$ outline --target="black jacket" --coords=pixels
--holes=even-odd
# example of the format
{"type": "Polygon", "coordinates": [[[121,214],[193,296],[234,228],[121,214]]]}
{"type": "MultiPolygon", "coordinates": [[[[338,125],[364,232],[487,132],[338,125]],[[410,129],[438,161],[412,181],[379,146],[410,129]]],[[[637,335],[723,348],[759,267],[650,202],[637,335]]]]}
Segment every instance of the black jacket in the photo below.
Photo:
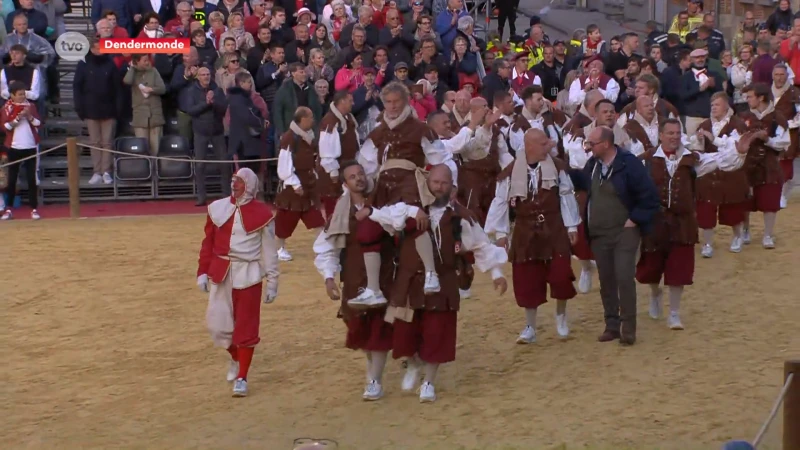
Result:
{"type": "Polygon", "coordinates": [[[197,49],[198,55],[198,64],[201,66],[206,66],[211,70],[213,75],[214,71],[214,67],[219,54],[215,48],[211,40],[207,38],[205,45],[202,47],[198,47],[193,44],[197,49]]]}
{"type": "Polygon", "coordinates": [[[89,52],[83,61],[78,62],[73,82],[73,97],[77,114],[82,120],[87,119],[97,120],[114,119],[119,117],[124,103],[123,94],[122,74],[113,61],[111,55],[95,55],[89,52]]]}
{"type": "Polygon", "coordinates": [[[285,59],[287,63],[301,62],[305,65],[308,65],[310,53],[311,49],[320,47],[311,38],[305,42],[302,42],[296,39],[285,46],[285,59]],[[297,53],[298,47],[304,50],[303,60],[298,59],[297,53]]]}
{"type": "Polygon", "coordinates": [[[269,51],[269,44],[264,44],[259,41],[256,41],[256,45],[247,52],[246,59],[246,68],[255,79],[263,60],[264,54],[269,51]]]}
{"type": "Polygon", "coordinates": [[[508,91],[511,87],[509,79],[503,80],[500,76],[495,73],[489,73],[483,80],[483,87],[480,95],[485,98],[490,108],[493,107],[493,101],[495,93],[501,91],[508,91]]]}
{"type": "Polygon", "coordinates": [[[715,78],[715,86],[700,92],[700,84],[696,79],[693,70],[687,70],[682,76],[679,90],[679,94],[682,101],[683,107],[680,114],[690,117],[710,118],[710,110],[711,96],[722,89],[723,80],[718,79],[706,66],[708,78],[715,78]]]}
{"type": "Polygon", "coordinates": [[[684,115],[683,104],[679,91],[683,74],[681,68],[677,65],[669,65],[660,76],[661,85],[660,97],[674,105],[682,115],[684,115]]]}
{"type": "MultiPolygon", "coordinates": [[[[617,155],[612,163],[610,175],[608,179],[612,184],[620,200],[628,210],[630,220],[639,227],[642,235],[646,235],[650,232],[655,215],[660,209],[660,198],[656,187],[646,168],[638,157],[629,152],[617,147],[617,155]]],[[[602,170],[599,161],[594,157],[590,157],[582,171],[583,184],[590,187],[593,170],[602,170]]],[[[588,211],[591,200],[591,189],[588,189],[589,198],[584,209],[581,213],[585,228],[588,238],[590,224],[588,216],[588,211]]]]}
{"type": "MultiPolygon", "coordinates": [[[[721,31],[714,29],[711,34],[706,40],[708,47],[709,57],[713,59],[720,59],[720,54],[724,51],[726,47],[724,34],[721,31]]],[[[688,34],[693,34],[696,38],[698,33],[696,28],[688,34]]]]}
{"type": "Polygon", "coordinates": [[[286,74],[279,71],[279,66],[272,62],[267,62],[259,68],[255,81],[257,90],[264,99],[271,111],[272,109],[272,103],[276,93],[286,77],[286,74]]]}
{"type": "Polygon", "coordinates": [[[391,64],[395,64],[399,62],[405,62],[410,65],[412,62],[412,53],[415,43],[414,36],[406,30],[401,30],[399,37],[393,37],[390,30],[387,26],[379,32],[379,45],[384,45],[389,49],[388,56],[391,64]]]}
{"type": "Polygon", "coordinates": [[[532,68],[533,72],[540,77],[545,99],[555,102],[558,92],[564,88],[563,84],[566,71],[564,67],[560,67],[560,74],[559,71],[560,62],[554,61],[553,67],[547,66],[543,60],[532,68]]]}
{"type": "MultiPolygon", "coordinates": [[[[347,24],[341,31],[338,43],[342,49],[351,45],[352,41],[352,31],[354,27],[358,22],[347,24]]],[[[370,47],[374,47],[378,45],[379,39],[379,30],[374,24],[370,24],[365,27],[366,35],[365,44],[370,47]]]]}
{"type": "Polygon", "coordinates": [[[228,155],[232,158],[234,154],[244,157],[260,157],[266,148],[266,143],[260,138],[260,133],[263,132],[265,118],[261,117],[261,113],[252,101],[250,92],[246,91],[239,87],[230,87],[228,91],[228,100],[230,115],[230,122],[228,142],[228,155]],[[259,135],[255,135],[257,131],[259,135]]]}
{"type": "Polygon", "coordinates": [[[212,81],[208,88],[201,87],[199,83],[195,81],[180,94],[180,110],[186,113],[192,117],[192,128],[193,132],[199,135],[208,136],[218,135],[224,133],[223,120],[228,106],[228,102],[222,90],[212,81]],[[212,104],[208,104],[206,100],[206,95],[209,90],[214,91],[214,98],[212,104]]]}

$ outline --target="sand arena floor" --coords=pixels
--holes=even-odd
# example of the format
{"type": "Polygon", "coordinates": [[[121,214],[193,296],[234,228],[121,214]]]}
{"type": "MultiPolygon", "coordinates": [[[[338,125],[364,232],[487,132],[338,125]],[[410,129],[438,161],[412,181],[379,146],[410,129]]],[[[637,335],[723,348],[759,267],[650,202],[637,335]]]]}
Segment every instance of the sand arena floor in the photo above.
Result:
{"type": "MultiPolygon", "coordinates": [[[[594,340],[602,328],[602,312],[596,280],[593,291],[570,302],[571,340],[559,342],[554,331],[554,304],[547,304],[540,315],[539,344],[516,346],[514,341],[524,322],[510,292],[498,299],[487,277],[479,274],[472,299],[464,301],[460,322],[458,361],[441,369],[436,404],[420,405],[416,395],[402,395],[399,388],[402,371],[399,362],[390,362],[385,375],[386,398],[376,403],[363,403],[364,364],[362,355],[343,348],[344,326],[335,316],[338,306],[325,297],[322,281],[312,265],[311,234],[302,232],[289,244],[296,261],[284,264],[279,300],[262,308],[262,342],[256,352],[250,376],[250,397],[234,400],[225,377],[227,353],[213,348],[204,327],[205,296],[195,288],[196,259],[204,221],[202,215],[119,219],[27,221],[3,224],[1,252],[5,275],[0,291],[5,321],[0,330],[4,351],[2,374],[3,413],[0,428],[4,448],[232,448],[289,449],[295,437],[335,438],[343,449],[552,449],[556,448],[709,449],[730,438],[752,439],[770,408],[782,382],[783,360],[800,356],[800,314],[796,285],[800,250],[800,202],[795,198],[788,210],[779,214],[776,251],[761,249],[761,218],[753,218],[754,243],[737,256],[727,252],[730,231],[721,230],[714,259],[697,261],[696,284],[685,293],[683,316],[687,331],[674,332],[647,317],[648,289],[640,289],[638,345],[628,349],[594,340]]],[[[779,431],[771,431],[768,443],[779,443],[779,431]]]]}

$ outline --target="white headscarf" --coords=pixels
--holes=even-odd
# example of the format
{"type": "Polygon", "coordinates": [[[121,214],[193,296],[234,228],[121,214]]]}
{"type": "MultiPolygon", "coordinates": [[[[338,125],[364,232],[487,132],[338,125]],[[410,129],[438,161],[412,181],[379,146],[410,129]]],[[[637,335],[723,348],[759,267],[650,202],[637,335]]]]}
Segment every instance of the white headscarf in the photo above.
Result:
{"type": "Polygon", "coordinates": [[[255,198],[258,189],[259,181],[257,176],[250,168],[241,168],[233,175],[236,177],[241,179],[245,184],[245,192],[238,198],[234,198],[235,202],[240,206],[245,205],[255,198]]]}

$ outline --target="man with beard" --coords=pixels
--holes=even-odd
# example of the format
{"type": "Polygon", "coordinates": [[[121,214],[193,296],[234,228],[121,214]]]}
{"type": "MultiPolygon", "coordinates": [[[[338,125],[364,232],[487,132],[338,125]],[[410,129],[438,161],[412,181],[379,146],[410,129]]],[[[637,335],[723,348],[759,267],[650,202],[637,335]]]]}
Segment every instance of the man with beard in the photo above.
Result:
{"type": "MultiPolygon", "coordinates": [[[[543,89],[543,94],[546,99],[551,102],[555,101],[558,94],[564,87],[563,84],[566,73],[563,72],[563,63],[555,58],[555,47],[548,44],[543,48],[543,61],[533,67],[532,71],[540,78],[540,84],[543,89]]],[[[561,46],[563,49],[563,42],[561,46]]]]}
{"type": "Polygon", "coordinates": [[[725,145],[724,150],[713,153],[696,153],[683,148],[681,126],[677,119],[666,119],[660,123],[660,146],[653,154],[645,159],[645,164],[659,193],[661,208],[653,223],[652,232],[642,238],[641,255],[637,264],[636,278],[639,283],[650,285],[651,291],[650,316],[656,318],[662,315],[662,291],[660,284],[663,276],[664,285],[669,287],[669,304],[670,312],[667,323],[671,330],[680,330],[684,328],[679,315],[680,300],[685,286],[693,284],[694,266],[694,247],[698,240],[698,225],[696,217],[695,190],[696,179],[707,175],[716,170],[733,171],[743,166],[748,148],[754,139],[764,137],[764,132],[747,135],[734,145],[725,145]]]}
{"type": "MultiPolygon", "coordinates": [[[[696,185],[696,210],[698,226],[702,231],[703,246],[700,254],[705,258],[713,257],[713,234],[718,221],[720,225],[732,227],[733,237],[730,246],[730,252],[739,253],[742,248],[742,230],[748,206],[749,186],[745,168],[727,172],[717,170],[697,180],[696,185]]],[[[712,96],[710,119],[701,123],[696,136],[690,138],[690,147],[695,150],[707,153],[716,153],[736,144],[747,131],[747,126],[730,108],[728,95],[720,91],[712,96]]]]}
{"type": "MultiPolygon", "coordinates": [[[[500,268],[509,260],[505,250],[492,244],[472,214],[457,203],[451,203],[454,188],[452,171],[445,165],[432,166],[427,182],[427,187],[436,199],[427,209],[430,220],[431,234],[424,236],[437,246],[436,270],[441,280],[441,289],[439,293],[426,294],[423,289],[425,268],[417,253],[416,244],[407,239],[402,240],[396,250],[399,257],[394,280],[390,292],[390,304],[386,318],[394,323],[394,331],[392,352],[395,359],[407,357],[407,370],[402,383],[402,389],[407,392],[412,391],[419,380],[419,371],[424,369],[424,381],[420,388],[420,403],[433,402],[436,398],[434,385],[440,364],[454,361],[456,350],[457,318],[460,300],[458,289],[456,262],[459,255],[470,252],[474,255],[475,266],[483,272],[490,272],[495,289],[502,295],[507,290],[507,283],[500,268]]],[[[416,216],[415,208],[408,208],[408,217],[416,216]]]]}
{"type": "Polygon", "coordinates": [[[227,349],[231,357],[226,380],[234,382],[233,397],[243,397],[247,395],[247,377],[255,346],[260,342],[259,329],[262,289],[262,279],[266,278],[267,282],[263,297],[264,303],[272,303],[277,296],[279,275],[276,243],[272,212],[268,206],[255,199],[258,188],[258,176],[248,168],[242,168],[233,176],[231,186],[232,195],[209,204],[204,238],[201,245],[197,275],[197,284],[200,289],[209,293],[209,301],[206,315],[207,325],[215,345],[227,349]]]}
{"type": "MultiPolygon", "coordinates": [[[[391,82],[382,89],[381,98],[384,108],[383,118],[380,123],[368,136],[357,156],[358,162],[363,166],[368,177],[376,182],[372,197],[372,205],[378,209],[400,203],[424,208],[433,203],[434,198],[424,181],[425,177],[424,168],[428,165],[446,164],[453,172],[453,178],[456,179],[457,169],[452,157],[433,130],[427,125],[413,116],[408,88],[397,82],[391,82]]],[[[425,230],[420,230],[410,237],[425,268],[424,285],[423,289],[425,293],[432,294],[440,291],[439,277],[437,275],[432,242],[429,233],[425,230]]]]}
{"type": "MultiPolygon", "coordinates": [[[[775,245],[773,235],[777,214],[780,209],[780,197],[783,185],[783,176],[780,165],[780,156],[790,146],[789,124],[787,118],[780,112],[775,109],[772,92],[769,86],[761,83],[745,87],[742,91],[746,96],[750,110],[742,113],[738,116],[746,123],[748,130],[760,130],[755,135],[753,146],[749,153],[746,167],[753,200],[750,211],[759,211],[763,213],[764,221],[764,233],[761,245],[766,249],[773,249],[775,245]]],[[[743,244],[749,244],[751,239],[749,228],[749,213],[745,220],[743,239],[743,244]]]]}
{"type": "Polygon", "coordinates": [[[346,91],[337,91],[334,95],[329,111],[323,118],[320,124],[319,150],[320,158],[320,167],[318,185],[322,204],[328,217],[332,216],[337,201],[342,194],[339,170],[340,161],[354,160],[359,148],[359,142],[357,134],[357,122],[351,113],[353,105],[353,95],[346,91]]]}
{"type": "MultiPolygon", "coordinates": [[[[664,99],[659,97],[660,85],[659,79],[655,76],[650,74],[642,74],[636,80],[634,96],[637,99],[643,96],[652,99],[653,105],[657,116],[668,118],[679,118],[680,114],[676,107],[664,99]]],[[[634,101],[623,108],[620,113],[617,123],[619,127],[624,127],[626,121],[633,116],[637,108],[636,102],[634,101]]]]}
{"type": "Polygon", "coordinates": [[[620,92],[620,87],[617,81],[604,72],[604,65],[602,60],[599,56],[595,56],[588,59],[583,63],[584,69],[584,74],[573,81],[569,88],[569,101],[573,104],[579,104],[583,102],[588,92],[598,90],[604,97],[612,102],[616,102],[620,92]]]}
{"type": "Polygon", "coordinates": [[[679,96],[682,102],[685,127],[687,135],[694,135],[700,123],[709,118],[710,112],[711,94],[722,90],[722,80],[718,80],[715,74],[709,70],[706,63],[708,52],[702,49],[692,50],[690,56],[692,64],[691,69],[683,73],[681,78],[679,96]]]}
{"type": "Polygon", "coordinates": [[[798,104],[800,104],[800,88],[791,85],[789,81],[789,68],[782,63],[775,66],[773,70],[773,78],[772,93],[775,110],[781,113],[788,121],[790,144],[786,151],[781,154],[780,163],[784,180],[780,202],[781,209],[786,208],[791,190],[794,173],[794,160],[800,153],[800,122],[798,114],[798,104]]]}
{"type": "Polygon", "coordinates": [[[528,129],[534,128],[544,131],[549,138],[559,144],[553,148],[553,156],[561,157],[563,150],[560,146],[562,129],[566,125],[568,118],[562,111],[552,106],[544,97],[544,89],[540,86],[530,86],[523,91],[521,97],[524,103],[520,113],[516,117],[511,128],[510,137],[512,148],[524,148],[524,136],[528,129]]]}
{"type": "Polygon", "coordinates": [[[573,283],[575,277],[571,267],[570,246],[577,242],[577,228],[581,221],[572,181],[567,173],[568,165],[550,153],[556,142],[548,138],[542,130],[532,128],[524,134],[524,151],[519,151],[509,176],[498,182],[496,194],[488,215],[486,229],[487,233],[496,235],[498,245],[509,248],[509,258],[512,264],[512,278],[515,298],[518,306],[525,309],[526,325],[517,340],[519,344],[533,343],[536,339],[536,320],[538,307],[547,302],[547,289],[549,284],[551,297],[557,299],[556,314],[556,329],[559,336],[564,339],[570,334],[566,313],[566,301],[577,296],[573,283]],[[513,234],[509,240],[510,227],[509,208],[514,208],[516,213],[513,234]]]}
{"type": "MultiPolygon", "coordinates": [[[[381,288],[381,244],[384,233],[382,226],[377,221],[369,220],[370,212],[367,196],[367,178],[362,167],[353,160],[343,162],[340,169],[341,179],[346,187],[342,196],[338,199],[334,213],[326,230],[320,234],[314,244],[315,266],[323,278],[328,296],[335,301],[341,299],[339,315],[345,322],[347,329],[345,344],[347,348],[364,351],[367,358],[367,384],[362,397],[369,402],[383,397],[382,376],[388,352],[392,347],[392,326],[384,320],[386,301],[381,288]],[[334,277],[339,271],[342,288],[341,292],[334,277]]],[[[426,226],[427,216],[420,216],[419,224],[426,226]]]]}

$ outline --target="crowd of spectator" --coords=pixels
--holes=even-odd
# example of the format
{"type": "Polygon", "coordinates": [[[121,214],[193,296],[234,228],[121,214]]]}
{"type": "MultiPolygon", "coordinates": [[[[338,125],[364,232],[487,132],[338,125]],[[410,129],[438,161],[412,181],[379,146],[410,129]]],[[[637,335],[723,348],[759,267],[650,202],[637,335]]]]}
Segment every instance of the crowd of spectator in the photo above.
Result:
{"type": "MultiPolygon", "coordinates": [[[[116,136],[127,133],[147,139],[151,155],[157,155],[166,122],[177,117],[178,133],[188,141],[197,159],[238,159],[241,165],[250,165],[268,181],[276,179],[266,165],[247,161],[276,156],[276,138],[287,130],[298,106],[311,108],[317,124],[327,111],[334,91],[347,90],[353,94],[359,137],[363,140],[376,125],[381,109],[380,89],[391,81],[401,81],[412,91],[414,112],[423,120],[436,109],[453,110],[457,91],[485,97],[491,107],[495,92],[512,90],[519,105],[522,90],[535,83],[542,86],[545,98],[570,115],[579,108],[586,90],[580,75],[595,74],[594,82],[619,111],[636,98],[636,82],[643,73],[657,77],[649,88],[674,105],[682,116],[708,117],[708,100],[687,97],[681,86],[693,65],[703,65],[721,80],[737,107],[744,107],[743,87],[752,82],[771,82],[772,66],[783,60],[794,71],[800,70],[800,54],[795,49],[800,33],[787,0],[781,0],[766,22],[758,25],[749,12],[734,36],[726,37],[714,28],[714,13],[704,12],[701,0],[690,0],[665,32],[651,22],[642,46],[637,33],[606,38],[595,24],[576,30],[570,41],[550,40],[535,16],[524,34],[504,40],[496,31],[478,37],[463,0],[314,0],[220,0],[216,3],[204,0],[93,0],[91,18],[98,38],[190,38],[191,52],[180,55],[100,54],[97,38],[92,40],[91,53],[77,66],[73,86],[74,108],[88,128],[90,145],[109,149],[116,136]],[[705,57],[691,57],[696,49],[706,50],[705,57]]],[[[13,95],[8,88],[16,81],[25,85],[25,97],[44,117],[47,103],[59,103],[58,74],[53,42],[65,31],[64,14],[71,10],[68,0],[3,0],[0,34],[4,67],[0,75],[0,94],[5,102],[13,95]]],[[[94,150],[92,184],[113,183],[111,155],[94,150]]],[[[206,167],[196,165],[197,205],[206,204],[206,167]]]]}

